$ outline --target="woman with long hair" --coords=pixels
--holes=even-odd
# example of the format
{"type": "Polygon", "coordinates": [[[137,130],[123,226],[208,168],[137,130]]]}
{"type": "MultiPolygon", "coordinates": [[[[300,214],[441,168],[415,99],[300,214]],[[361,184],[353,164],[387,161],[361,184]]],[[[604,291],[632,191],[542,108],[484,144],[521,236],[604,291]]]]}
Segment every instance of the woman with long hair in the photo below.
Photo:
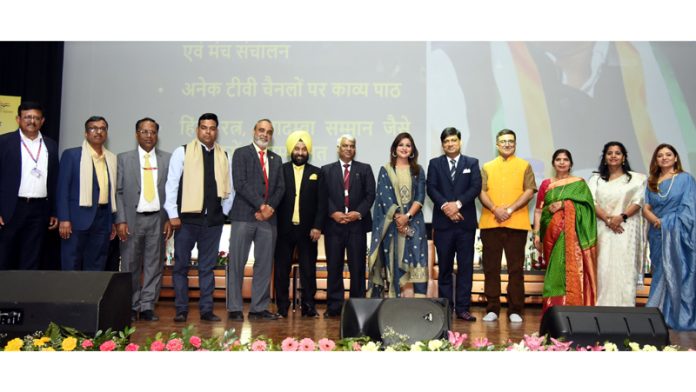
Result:
{"type": "Polygon", "coordinates": [[[655,150],[650,163],[650,169],[643,213],[649,224],[648,237],[652,270],[652,281],[647,306],[658,307],[662,312],[669,327],[680,330],[696,330],[696,248],[696,182],[693,176],[683,170],[677,149],[668,144],[661,144],[655,150]]]}
{"type": "Polygon", "coordinates": [[[644,224],[640,212],[644,200],[646,180],[646,175],[631,171],[625,146],[617,141],[611,141],[604,145],[598,171],[587,181],[594,199],[597,219],[601,221],[597,226],[597,249],[598,253],[597,288],[597,306],[635,306],[636,287],[645,256],[645,245],[644,224]]]}
{"type": "Polygon", "coordinates": [[[390,161],[380,168],[373,211],[373,223],[371,244],[368,259],[368,290],[367,297],[380,297],[384,295],[391,297],[400,297],[406,285],[412,284],[415,297],[425,297],[428,277],[427,265],[428,255],[427,237],[422,209],[426,194],[425,189],[426,178],[423,168],[417,163],[418,151],[410,133],[399,133],[390,148],[390,161]]]}
{"type": "Polygon", "coordinates": [[[584,179],[570,175],[573,163],[572,154],[567,149],[557,149],[551,159],[556,176],[543,180],[538,193],[534,219],[534,245],[542,253],[547,265],[543,291],[543,304],[542,315],[550,306],[561,305],[593,306],[596,302],[597,287],[596,276],[596,256],[597,226],[594,203],[591,192],[584,179]]]}

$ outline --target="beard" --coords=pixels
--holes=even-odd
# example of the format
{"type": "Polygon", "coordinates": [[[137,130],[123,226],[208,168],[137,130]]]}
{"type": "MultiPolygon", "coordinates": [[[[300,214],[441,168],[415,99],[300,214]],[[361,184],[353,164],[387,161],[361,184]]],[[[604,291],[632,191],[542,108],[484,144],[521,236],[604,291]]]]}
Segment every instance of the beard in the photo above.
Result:
{"type": "Polygon", "coordinates": [[[308,157],[307,155],[293,154],[291,156],[291,161],[297,166],[301,166],[308,162],[308,157]]]}
{"type": "Polygon", "coordinates": [[[266,141],[260,138],[254,137],[253,139],[256,145],[262,148],[267,148],[269,143],[266,141]]]}

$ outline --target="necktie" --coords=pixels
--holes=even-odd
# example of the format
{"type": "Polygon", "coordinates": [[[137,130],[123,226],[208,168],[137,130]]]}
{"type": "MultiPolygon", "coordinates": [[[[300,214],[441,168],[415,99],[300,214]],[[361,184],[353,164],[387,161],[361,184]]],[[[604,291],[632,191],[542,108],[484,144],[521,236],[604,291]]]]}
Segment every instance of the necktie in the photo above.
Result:
{"type": "Polygon", "coordinates": [[[349,164],[344,164],[343,167],[345,168],[344,173],[343,184],[344,182],[344,203],[346,210],[347,211],[348,211],[349,205],[349,197],[350,177],[349,164]]]}
{"type": "Polygon", "coordinates": [[[264,177],[265,185],[264,199],[267,200],[268,198],[268,187],[269,189],[268,177],[265,165],[264,155],[265,151],[261,150],[263,151],[259,151],[260,157],[260,162],[262,169],[264,177]]]}
{"type": "Polygon", "coordinates": [[[147,152],[144,156],[143,181],[143,192],[144,197],[147,202],[151,202],[154,200],[155,196],[154,178],[152,170],[153,170],[150,160],[150,154],[147,152]]]}
{"type": "Polygon", "coordinates": [[[451,180],[454,181],[455,176],[456,172],[456,162],[454,159],[450,159],[451,166],[450,171],[451,180]]]}

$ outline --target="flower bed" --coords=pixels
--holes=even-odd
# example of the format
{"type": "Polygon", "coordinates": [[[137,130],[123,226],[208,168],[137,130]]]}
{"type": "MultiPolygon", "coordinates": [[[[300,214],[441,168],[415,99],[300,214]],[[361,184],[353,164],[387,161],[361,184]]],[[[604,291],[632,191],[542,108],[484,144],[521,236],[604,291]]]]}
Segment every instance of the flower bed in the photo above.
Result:
{"type": "MultiPolygon", "coordinates": [[[[406,336],[389,329],[385,333],[381,342],[371,341],[368,337],[348,338],[336,341],[326,338],[315,341],[309,338],[299,339],[290,336],[279,342],[260,336],[244,342],[239,339],[234,329],[227,330],[222,336],[205,338],[196,335],[193,324],[169,335],[159,332],[153,337],[146,338],[146,344],[140,345],[130,342],[130,337],[135,331],[135,327],[129,327],[121,331],[100,331],[93,337],[87,337],[72,328],[61,326],[51,323],[46,331],[7,341],[2,351],[194,351],[618,351],[619,347],[613,343],[607,342],[591,346],[579,346],[572,343],[537,335],[525,335],[523,339],[517,342],[510,341],[496,345],[485,338],[468,339],[468,335],[448,330],[448,338],[413,342],[406,336]]],[[[633,351],[685,351],[680,346],[657,347],[650,345],[641,346],[637,343],[626,341],[624,348],[633,351]]]]}

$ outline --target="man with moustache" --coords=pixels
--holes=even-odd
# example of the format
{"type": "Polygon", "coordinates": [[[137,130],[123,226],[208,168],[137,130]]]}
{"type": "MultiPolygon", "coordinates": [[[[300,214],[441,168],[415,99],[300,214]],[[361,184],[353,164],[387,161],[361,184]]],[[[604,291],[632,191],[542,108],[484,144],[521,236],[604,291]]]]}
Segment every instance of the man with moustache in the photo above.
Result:
{"type": "Polygon", "coordinates": [[[78,270],[101,271],[105,269],[110,241],[116,236],[114,221],[117,208],[115,197],[117,170],[117,157],[105,148],[108,132],[108,123],[103,116],[92,116],[85,123],[85,139],[82,146],[65,150],[61,157],[57,191],[57,211],[59,222],[59,234],[62,239],[61,254],[62,270],[78,270]]]}
{"type": "Polygon", "coordinates": [[[438,289],[440,298],[447,298],[453,307],[457,318],[467,321],[476,321],[476,317],[470,313],[471,294],[473,275],[473,267],[474,245],[477,222],[475,201],[481,190],[481,177],[478,160],[461,154],[461,133],[456,128],[450,127],[443,130],[440,137],[444,154],[431,160],[428,167],[427,182],[427,192],[434,205],[432,223],[434,233],[433,237],[439,264],[438,289]],[[456,282],[453,286],[454,258],[456,252],[457,262],[456,282]]]}
{"type": "Polygon", "coordinates": [[[270,120],[262,119],[256,122],[253,132],[253,141],[250,145],[238,148],[234,153],[232,165],[234,186],[237,193],[229,217],[231,221],[229,260],[227,271],[227,301],[228,319],[235,321],[243,321],[243,305],[242,288],[244,276],[244,268],[249,255],[251,244],[254,243],[254,261],[251,300],[248,316],[250,320],[277,320],[280,316],[276,313],[270,312],[267,308],[270,302],[270,283],[277,232],[277,222],[276,211],[284,194],[285,186],[284,178],[281,171],[282,158],[268,149],[271,142],[274,129],[270,120]]]}
{"type": "Polygon", "coordinates": [[[20,104],[17,113],[16,120],[19,127],[17,131],[0,136],[0,270],[18,269],[23,270],[39,270],[41,249],[47,229],[53,230],[59,226],[55,210],[55,195],[58,173],[58,150],[56,142],[42,135],[41,129],[45,121],[42,106],[36,102],[25,101],[20,104]]]}
{"type": "Polygon", "coordinates": [[[529,217],[528,203],[537,189],[533,172],[530,163],[514,155],[516,150],[516,136],[513,130],[503,129],[496,135],[496,144],[499,156],[484,164],[482,172],[482,186],[480,197],[483,208],[479,224],[483,249],[483,262],[485,282],[484,290],[487,300],[487,314],[483,317],[483,321],[497,321],[500,310],[500,280],[502,252],[505,251],[509,278],[507,289],[509,309],[508,316],[511,323],[519,323],[523,321],[521,315],[525,299],[523,270],[527,233],[531,228],[529,217]]]}
{"type": "Polygon", "coordinates": [[[282,169],[285,185],[285,194],[277,210],[278,222],[278,237],[275,254],[274,282],[278,312],[282,317],[287,317],[289,305],[289,278],[294,251],[297,249],[301,289],[301,316],[318,317],[315,306],[317,243],[321,235],[326,207],[326,198],[321,195],[321,173],[319,168],[308,163],[312,148],[312,139],[308,131],[295,131],[288,136],[286,143],[287,150],[291,157],[291,161],[283,164],[282,169]]]}
{"type": "Polygon", "coordinates": [[[324,231],[327,262],[327,309],[323,317],[328,318],[340,316],[344,298],[343,270],[344,266],[344,255],[347,250],[347,259],[350,275],[350,298],[364,298],[366,287],[366,263],[367,245],[366,233],[372,230],[371,208],[375,198],[375,179],[371,166],[354,160],[356,149],[356,141],[352,135],[346,134],[339,137],[337,143],[338,161],[322,167],[321,172],[325,182],[324,188],[327,193],[327,217],[324,231]]]}
{"type": "Polygon", "coordinates": [[[131,273],[132,283],[131,318],[149,321],[156,321],[160,319],[154,312],[155,303],[158,297],[162,275],[165,242],[172,234],[171,225],[163,205],[165,198],[165,186],[171,154],[155,148],[158,141],[159,124],[153,119],[146,117],[136,122],[135,131],[138,147],[134,150],[119,154],[117,158],[118,167],[116,200],[118,208],[116,218],[117,234],[120,240],[121,271],[131,273]]]}
{"type": "Polygon", "coordinates": [[[166,200],[164,207],[168,215],[171,227],[175,231],[173,280],[175,293],[176,322],[186,322],[188,315],[188,273],[192,249],[197,243],[198,253],[198,272],[200,293],[199,306],[201,321],[221,321],[219,317],[213,313],[214,269],[218,259],[219,245],[226,213],[232,204],[234,197],[232,183],[230,161],[227,154],[217,142],[218,130],[218,116],[213,113],[205,113],[199,117],[196,132],[196,138],[187,144],[174,150],[170,160],[166,184],[166,200]]]}

